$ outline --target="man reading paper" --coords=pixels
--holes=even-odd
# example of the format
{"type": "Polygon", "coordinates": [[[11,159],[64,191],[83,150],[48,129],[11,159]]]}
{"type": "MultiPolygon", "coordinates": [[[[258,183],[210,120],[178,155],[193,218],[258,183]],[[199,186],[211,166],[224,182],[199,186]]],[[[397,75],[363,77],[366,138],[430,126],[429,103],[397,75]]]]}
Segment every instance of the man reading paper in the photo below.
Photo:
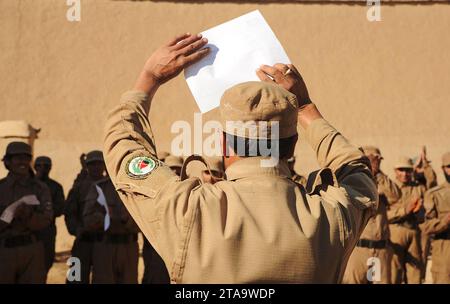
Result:
{"type": "Polygon", "coordinates": [[[154,95],[159,87],[179,74],[185,67],[203,58],[208,52],[205,39],[198,35],[184,34],[173,39],[156,50],[147,61],[133,89],[123,94],[120,104],[112,110],[108,117],[105,132],[104,153],[108,171],[121,199],[146,237],[164,260],[173,283],[336,283],[341,281],[347,260],[368,220],[377,208],[378,197],[368,158],[325,120],[317,108],[310,100],[304,81],[293,65],[262,66],[256,73],[262,81],[241,83],[228,89],[223,95],[220,106],[223,129],[224,166],[226,179],[213,184],[203,183],[197,178],[180,179],[162,162],[157,159],[155,142],[148,115],[154,95]],[[293,182],[286,161],[292,156],[297,139],[297,123],[306,130],[306,139],[310,144],[322,169],[312,174],[307,189],[293,182]],[[267,155],[252,147],[261,147],[260,142],[279,147],[277,155],[267,155]],[[226,123],[241,121],[241,128],[226,129],[226,123]],[[257,128],[245,129],[247,122],[265,125],[266,129],[257,128]],[[270,166],[261,165],[271,157],[278,157],[279,161],[270,166]]]}

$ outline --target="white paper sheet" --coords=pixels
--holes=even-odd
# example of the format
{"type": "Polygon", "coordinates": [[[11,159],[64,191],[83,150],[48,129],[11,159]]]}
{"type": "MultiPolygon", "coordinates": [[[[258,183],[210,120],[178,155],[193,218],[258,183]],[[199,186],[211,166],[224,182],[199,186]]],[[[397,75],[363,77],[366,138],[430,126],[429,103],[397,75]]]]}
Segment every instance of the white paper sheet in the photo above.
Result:
{"type": "Polygon", "coordinates": [[[15,215],[15,212],[18,207],[23,204],[32,205],[39,205],[40,203],[36,196],[37,195],[27,195],[22,197],[8,206],[3,212],[0,217],[0,221],[1,220],[7,223],[11,223],[15,215]]]}
{"type": "MultiPolygon", "coordinates": [[[[0,220],[9,224],[10,224],[14,217],[14,211],[11,211],[13,210],[6,208],[8,209],[5,209],[0,217],[0,220]]],[[[14,210],[16,209],[13,206],[14,210]]],[[[10,206],[12,206],[11,204],[10,206]]]]}
{"type": "Polygon", "coordinates": [[[109,228],[110,224],[110,221],[109,208],[108,208],[106,199],[102,190],[100,187],[96,185],[96,189],[98,194],[97,202],[102,206],[105,208],[106,212],[104,220],[104,231],[105,231],[109,228]]]}
{"type": "Polygon", "coordinates": [[[255,72],[262,64],[271,65],[278,63],[291,63],[280,43],[260,12],[256,10],[203,32],[202,35],[208,39],[208,46],[212,49],[209,55],[200,61],[185,69],[185,78],[199,108],[202,113],[212,110],[220,104],[220,99],[224,91],[234,85],[242,82],[259,80],[255,72]]]}
{"type": "Polygon", "coordinates": [[[28,205],[40,205],[40,203],[36,196],[37,195],[25,195],[27,196],[23,196],[22,199],[23,203],[27,204],[28,205]]]}

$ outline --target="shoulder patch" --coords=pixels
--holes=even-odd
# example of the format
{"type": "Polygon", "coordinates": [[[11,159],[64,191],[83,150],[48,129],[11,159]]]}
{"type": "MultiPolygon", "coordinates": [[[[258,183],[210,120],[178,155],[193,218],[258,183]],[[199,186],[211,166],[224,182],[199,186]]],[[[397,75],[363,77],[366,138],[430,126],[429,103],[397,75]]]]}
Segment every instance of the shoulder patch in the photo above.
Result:
{"type": "Polygon", "coordinates": [[[126,164],[125,169],[126,173],[130,178],[137,179],[144,179],[148,177],[160,164],[159,160],[152,157],[146,156],[135,156],[129,160],[126,164]]]}

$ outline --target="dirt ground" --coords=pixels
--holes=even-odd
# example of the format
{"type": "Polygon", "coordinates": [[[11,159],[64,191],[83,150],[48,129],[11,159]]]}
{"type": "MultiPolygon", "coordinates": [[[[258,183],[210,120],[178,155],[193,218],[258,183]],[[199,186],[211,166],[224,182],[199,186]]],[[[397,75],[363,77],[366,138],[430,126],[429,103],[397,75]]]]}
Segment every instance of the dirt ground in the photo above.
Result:
{"type": "MultiPolygon", "coordinates": [[[[55,262],[53,266],[50,270],[47,280],[47,284],[64,284],[68,267],[65,263],[70,256],[69,252],[64,254],[59,254],[57,257],[55,262]]],[[[424,284],[432,284],[431,270],[431,260],[429,260],[427,264],[426,278],[424,284]]],[[[138,267],[138,281],[140,284],[144,271],[144,265],[142,257],[140,257],[138,267]]]]}

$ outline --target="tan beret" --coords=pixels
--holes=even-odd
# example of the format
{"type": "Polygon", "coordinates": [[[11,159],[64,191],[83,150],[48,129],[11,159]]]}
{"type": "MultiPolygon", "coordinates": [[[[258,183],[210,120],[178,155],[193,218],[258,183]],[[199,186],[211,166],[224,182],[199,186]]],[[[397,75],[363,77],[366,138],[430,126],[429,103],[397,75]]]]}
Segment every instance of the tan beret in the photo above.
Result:
{"type": "Polygon", "coordinates": [[[374,146],[363,146],[362,148],[365,155],[369,156],[370,155],[375,155],[380,157],[381,159],[382,157],[381,153],[379,149],[380,148],[378,148],[374,146]]]}
{"type": "Polygon", "coordinates": [[[396,169],[404,168],[408,168],[413,169],[413,164],[411,158],[410,158],[403,156],[397,160],[397,161],[394,167],[396,169]]]}
{"type": "Polygon", "coordinates": [[[221,121],[225,132],[229,134],[241,137],[257,139],[272,138],[287,138],[297,134],[297,121],[298,103],[295,95],[291,93],[274,83],[255,81],[238,84],[225,91],[221,99],[220,105],[221,121]],[[278,124],[278,135],[276,130],[278,124]]]}

